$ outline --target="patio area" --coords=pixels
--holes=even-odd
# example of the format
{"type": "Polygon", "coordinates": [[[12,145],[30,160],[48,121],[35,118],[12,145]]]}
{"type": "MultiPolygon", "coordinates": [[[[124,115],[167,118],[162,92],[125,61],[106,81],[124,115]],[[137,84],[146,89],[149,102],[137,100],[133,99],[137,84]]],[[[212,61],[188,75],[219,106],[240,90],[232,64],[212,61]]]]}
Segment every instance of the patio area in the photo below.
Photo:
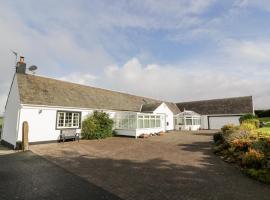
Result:
{"type": "Polygon", "coordinates": [[[199,132],[172,132],[168,133],[163,136],[156,136],[145,139],[138,139],[123,137],[115,137],[102,140],[98,140],[74,142],[69,142],[62,144],[56,143],[30,146],[33,152],[42,156],[68,171],[81,177],[93,184],[123,199],[128,199],[132,200],[139,199],[269,199],[270,187],[250,179],[241,173],[240,170],[223,162],[213,154],[211,149],[212,141],[212,133],[208,131],[201,131],[199,132]]]}

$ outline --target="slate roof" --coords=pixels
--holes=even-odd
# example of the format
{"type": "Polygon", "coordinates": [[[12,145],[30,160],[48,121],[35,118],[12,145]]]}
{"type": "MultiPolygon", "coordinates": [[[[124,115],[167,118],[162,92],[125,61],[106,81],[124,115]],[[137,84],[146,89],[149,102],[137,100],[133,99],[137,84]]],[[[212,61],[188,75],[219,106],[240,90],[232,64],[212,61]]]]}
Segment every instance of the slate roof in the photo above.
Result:
{"type": "Polygon", "coordinates": [[[222,99],[218,99],[199,101],[186,102],[178,103],[176,104],[181,111],[185,109],[194,111],[202,115],[226,114],[240,114],[253,113],[253,105],[252,96],[245,96],[243,97],[228,98],[222,99]]]}
{"type": "Polygon", "coordinates": [[[155,103],[149,103],[143,104],[141,108],[141,112],[150,113],[157,109],[162,103],[163,102],[157,102],[155,103]]]}
{"type": "Polygon", "coordinates": [[[165,102],[166,104],[169,108],[175,115],[181,112],[177,105],[174,103],[169,102],[165,102]]]}
{"type": "MultiPolygon", "coordinates": [[[[141,112],[145,112],[147,113],[151,112],[150,113],[157,109],[162,103],[163,102],[158,102],[154,103],[151,103],[143,104],[141,110],[141,112]]],[[[178,107],[177,107],[175,103],[168,102],[164,102],[173,113],[173,114],[177,114],[181,112],[180,111],[178,107]]]]}
{"type": "Polygon", "coordinates": [[[131,111],[140,112],[142,106],[145,102],[150,103],[156,103],[161,101],[149,98],[142,97],[119,92],[112,91],[78,84],[43,77],[34,75],[24,74],[17,74],[17,80],[19,89],[19,93],[21,104],[42,105],[52,106],[71,107],[83,108],[102,109],[112,110],[127,111],[131,111]]]}

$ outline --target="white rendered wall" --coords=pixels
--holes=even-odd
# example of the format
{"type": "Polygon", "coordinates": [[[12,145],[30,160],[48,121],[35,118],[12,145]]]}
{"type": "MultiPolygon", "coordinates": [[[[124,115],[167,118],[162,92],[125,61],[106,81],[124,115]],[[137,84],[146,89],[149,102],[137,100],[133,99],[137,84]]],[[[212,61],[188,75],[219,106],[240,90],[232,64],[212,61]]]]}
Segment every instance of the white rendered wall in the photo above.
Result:
{"type": "Polygon", "coordinates": [[[7,100],[6,109],[4,115],[4,124],[2,136],[2,139],[11,144],[15,146],[16,144],[18,128],[18,122],[20,106],[20,102],[18,88],[17,80],[16,75],[15,75],[10,91],[9,96],[7,100]]]}
{"type": "Polygon", "coordinates": [[[199,125],[177,125],[176,128],[176,130],[184,130],[191,131],[189,130],[194,131],[195,131],[199,130],[201,126],[199,125]]]}
{"type": "Polygon", "coordinates": [[[166,130],[174,130],[174,115],[173,113],[168,107],[165,103],[163,103],[152,113],[157,114],[165,114],[166,116],[166,123],[165,121],[166,126],[166,130]],[[167,123],[168,121],[169,125],[167,127],[167,123]]]}
{"type": "Polygon", "coordinates": [[[148,134],[148,135],[152,133],[152,134],[162,132],[166,131],[165,130],[165,129],[161,127],[159,128],[152,128],[140,129],[136,129],[136,137],[138,137],[143,134],[148,134]]]}
{"type": "Polygon", "coordinates": [[[208,116],[206,115],[202,115],[201,118],[201,128],[204,129],[208,129],[208,116]]]}
{"type": "Polygon", "coordinates": [[[163,129],[165,128],[159,127],[161,128],[151,128],[139,129],[135,129],[131,130],[121,129],[122,130],[118,129],[116,131],[117,135],[128,136],[134,137],[138,137],[143,134],[148,134],[148,135],[152,133],[152,134],[166,131],[163,129]]]}
{"type": "MultiPolygon", "coordinates": [[[[57,111],[68,111],[81,112],[82,114],[81,116],[83,121],[89,114],[90,114],[94,111],[90,110],[80,109],[75,109],[61,108],[39,107],[23,106],[20,113],[19,130],[18,136],[17,140],[21,141],[22,135],[22,125],[24,121],[27,121],[29,126],[29,142],[38,142],[47,141],[58,140],[59,138],[60,132],[61,131],[56,129],[57,111]]],[[[80,133],[81,129],[78,129],[77,132],[80,133]]]]}
{"type": "Polygon", "coordinates": [[[119,129],[115,130],[117,134],[118,135],[127,136],[136,137],[136,130],[135,129],[131,130],[123,129],[119,129]]]}

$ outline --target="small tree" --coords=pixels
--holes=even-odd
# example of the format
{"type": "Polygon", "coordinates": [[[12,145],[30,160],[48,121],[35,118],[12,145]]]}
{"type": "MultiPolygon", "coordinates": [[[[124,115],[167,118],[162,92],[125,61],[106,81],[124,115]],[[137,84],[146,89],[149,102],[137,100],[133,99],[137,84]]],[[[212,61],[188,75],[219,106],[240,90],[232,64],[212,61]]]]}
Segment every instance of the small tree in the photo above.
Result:
{"type": "Polygon", "coordinates": [[[94,111],[94,113],[86,118],[83,122],[82,125],[82,138],[85,139],[100,139],[112,136],[113,120],[109,118],[109,116],[107,113],[98,111],[94,111]]]}

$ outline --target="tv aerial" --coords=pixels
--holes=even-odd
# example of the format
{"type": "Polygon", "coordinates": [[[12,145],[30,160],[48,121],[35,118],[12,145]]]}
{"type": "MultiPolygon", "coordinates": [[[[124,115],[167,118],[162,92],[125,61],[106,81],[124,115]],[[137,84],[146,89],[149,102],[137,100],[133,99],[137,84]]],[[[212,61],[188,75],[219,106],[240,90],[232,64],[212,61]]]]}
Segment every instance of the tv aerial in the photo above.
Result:
{"type": "Polygon", "coordinates": [[[12,52],[15,57],[15,65],[16,65],[18,58],[18,53],[10,49],[11,53],[12,52]]]}
{"type": "Polygon", "coordinates": [[[31,65],[28,69],[34,76],[35,72],[35,71],[39,68],[35,65],[31,65]]]}

